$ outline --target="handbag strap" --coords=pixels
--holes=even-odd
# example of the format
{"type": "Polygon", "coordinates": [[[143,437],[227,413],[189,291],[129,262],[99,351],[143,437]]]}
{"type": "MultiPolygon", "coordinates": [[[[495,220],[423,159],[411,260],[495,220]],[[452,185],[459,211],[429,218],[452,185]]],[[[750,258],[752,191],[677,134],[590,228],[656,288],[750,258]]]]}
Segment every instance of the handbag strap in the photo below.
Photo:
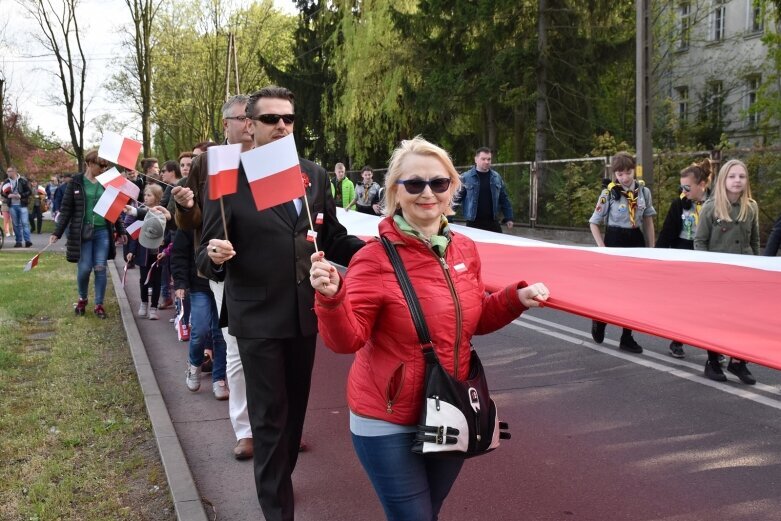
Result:
{"type": "Polygon", "coordinates": [[[393,243],[386,236],[381,236],[380,239],[393,267],[400,286],[408,305],[409,310],[423,350],[429,349],[433,349],[433,345],[427,325],[416,294],[402,261],[393,243]]]}

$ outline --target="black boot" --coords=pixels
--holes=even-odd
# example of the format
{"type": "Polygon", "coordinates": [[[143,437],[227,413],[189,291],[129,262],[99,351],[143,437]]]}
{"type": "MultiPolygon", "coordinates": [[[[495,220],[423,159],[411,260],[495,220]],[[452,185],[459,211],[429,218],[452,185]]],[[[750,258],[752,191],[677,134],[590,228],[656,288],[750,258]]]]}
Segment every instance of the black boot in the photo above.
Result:
{"type": "Polygon", "coordinates": [[[624,329],[620,340],[619,348],[622,350],[633,353],[638,354],[642,353],[643,351],[642,347],[634,340],[631,330],[624,329]]]}
{"type": "Polygon", "coordinates": [[[591,334],[593,339],[597,344],[601,344],[604,340],[605,329],[606,327],[606,323],[593,320],[592,323],[591,334]]]}
{"type": "Polygon", "coordinates": [[[727,367],[727,370],[738,377],[743,383],[748,385],[752,385],[756,384],[756,380],[747,368],[747,362],[738,360],[731,359],[727,367]]]}
{"type": "Polygon", "coordinates": [[[715,362],[709,359],[705,364],[704,375],[707,378],[715,381],[724,382],[728,380],[717,361],[715,362]]]}

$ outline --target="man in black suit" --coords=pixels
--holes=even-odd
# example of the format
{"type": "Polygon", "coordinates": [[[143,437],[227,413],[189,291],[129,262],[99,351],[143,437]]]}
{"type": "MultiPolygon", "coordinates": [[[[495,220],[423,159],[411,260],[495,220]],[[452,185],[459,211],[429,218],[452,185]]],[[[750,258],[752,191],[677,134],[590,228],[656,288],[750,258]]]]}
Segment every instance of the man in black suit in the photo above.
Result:
{"type": "MultiPolygon", "coordinates": [[[[225,218],[229,240],[225,240],[219,201],[204,200],[203,233],[197,259],[200,271],[212,279],[225,281],[222,320],[226,318],[229,332],[236,337],[246,378],[248,407],[253,436],[255,478],[259,502],[267,521],[290,521],[294,519],[292,475],[296,463],[310,388],[317,332],[317,320],[313,310],[314,294],[309,282],[310,256],[315,251],[313,243],[307,241],[308,220],[303,198],[258,212],[242,165],[240,169],[237,193],[224,197],[225,218]]],[[[301,158],[301,170],[309,177],[310,186],[306,189],[310,215],[323,214],[323,224],[315,224],[318,244],[329,258],[346,266],[353,254],[363,246],[363,241],[347,234],[337,219],[326,170],[314,163],[301,158]]],[[[247,116],[252,119],[255,145],[261,146],[292,133],[294,121],[294,96],[288,89],[271,86],[251,94],[247,107],[247,116]]]]}

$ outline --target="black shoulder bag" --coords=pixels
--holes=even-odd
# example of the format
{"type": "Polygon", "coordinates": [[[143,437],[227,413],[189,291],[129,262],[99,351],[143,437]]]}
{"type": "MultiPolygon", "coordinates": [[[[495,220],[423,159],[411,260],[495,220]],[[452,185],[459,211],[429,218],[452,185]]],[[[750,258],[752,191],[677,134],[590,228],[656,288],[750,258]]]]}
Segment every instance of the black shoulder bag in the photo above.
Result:
{"type": "Polygon", "coordinates": [[[508,424],[499,421],[495,404],[490,397],[483,367],[475,350],[471,351],[469,375],[465,381],[459,381],[442,367],[435,353],[426,322],[413,287],[398,253],[389,239],[381,236],[381,241],[391,262],[408,305],[419,339],[426,364],[423,403],[416,436],[412,451],[424,455],[468,458],[484,454],[498,447],[500,439],[509,439],[508,424]]]}

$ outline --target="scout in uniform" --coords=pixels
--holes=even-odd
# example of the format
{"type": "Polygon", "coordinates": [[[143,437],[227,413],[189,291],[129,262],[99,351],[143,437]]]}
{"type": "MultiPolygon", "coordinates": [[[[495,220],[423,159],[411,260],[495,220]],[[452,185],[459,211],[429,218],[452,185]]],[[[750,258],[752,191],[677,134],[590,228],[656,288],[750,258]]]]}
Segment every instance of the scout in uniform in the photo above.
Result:
{"type": "MultiPolygon", "coordinates": [[[[589,220],[591,232],[598,247],[654,247],[655,236],[653,218],[656,212],[652,204],[651,191],[635,178],[635,160],[628,152],[619,152],[611,159],[611,170],[615,178],[600,194],[594,212],[589,220]],[[603,240],[600,227],[603,222],[606,226],[605,235],[603,240]]],[[[620,349],[634,353],[642,353],[642,347],[634,340],[631,330],[624,327],[620,341],[620,349]]],[[[593,321],[591,333],[595,342],[600,343],[604,340],[605,322],[593,321]]]]}

